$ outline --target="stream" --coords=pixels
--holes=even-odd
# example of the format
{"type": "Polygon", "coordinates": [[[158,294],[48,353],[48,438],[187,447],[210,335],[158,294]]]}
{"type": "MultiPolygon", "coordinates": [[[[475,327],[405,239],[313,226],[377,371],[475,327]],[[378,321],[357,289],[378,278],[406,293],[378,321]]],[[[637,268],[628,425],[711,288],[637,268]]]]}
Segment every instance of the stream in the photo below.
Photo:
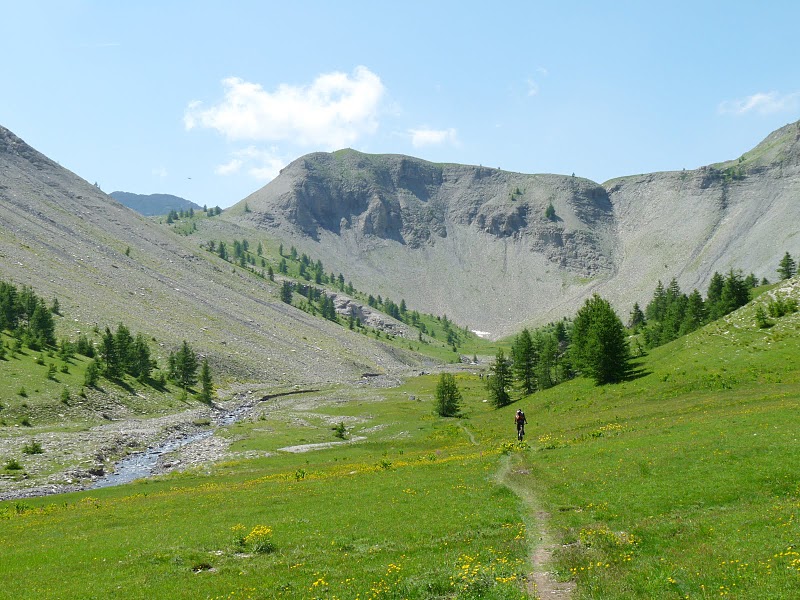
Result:
{"type": "Polygon", "coordinates": [[[150,447],[143,451],[135,452],[118,461],[114,466],[114,470],[102,476],[92,483],[87,489],[95,489],[120,485],[151,476],[154,472],[162,455],[172,452],[189,445],[211,437],[218,428],[231,425],[247,416],[258,403],[267,401],[282,396],[313,392],[319,390],[294,390],[286,393],[268,395],[256,400],[251,400],[239,405],[232,410],[220,411],[213,417],[213,425],[211,429],[183,436],[177,439],[171,439],[150,447]]]}

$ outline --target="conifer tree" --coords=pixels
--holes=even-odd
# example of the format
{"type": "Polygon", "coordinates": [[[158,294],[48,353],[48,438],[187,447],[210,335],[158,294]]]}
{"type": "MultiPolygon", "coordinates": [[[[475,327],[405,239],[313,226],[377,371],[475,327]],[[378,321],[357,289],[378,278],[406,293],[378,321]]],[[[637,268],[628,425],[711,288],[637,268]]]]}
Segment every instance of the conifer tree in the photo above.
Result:
{"type": "Polygon", "coordinates": [[[524,394],[529,394],[535,391],[535,370],[538,356],[530,333],[526,328],[516,337],[512,346],[513,368],[516,379],[520,386],[524,394]]]}
{"type": "Polygon", "coordinates": [[[721,316],[727,314],[748,303],[750,299],[750,288],[747,287],[741,274],[731,269],[728,275],[725,279],[720,299],[720,304],[723,312],[721,316]]]}
{"type": "Polygon", "coordinates": [[[84,377],[84,385],[87,387],[94,387],[99,379],[100,371],[96,360],[92,360],[87,366],[84,377]]]}
{"type": "Polygon", "coordinates": [[[106,327],[104,335],[102,336],[100,348],[100,356],[103,362],[104,368],[104,376],[111,378],[120,376],[120,361],[114,341],[114,336],[109,328],[106,327]]]}
{"type": "Polygon", "coordinates": [[[699,328],[706,322],[707,314],[705,304],[698,290],[696,289],[688,296],[684,318],[681,324],[679,335],[685,335],[699,328]]]}
{"type": "Polygon", "coordinates": [[[538,334],[534,340],[534,345],[538,350],[538,359],[534,373],[535,377],[536,387],[540,390],[544,390],[549,388],[558,383],[557,370],[558,340],[554,335],[538,334]]]}
{"type": "Polygon", "coordinates": [[[153,362],[150,356],[150,350],[145,336],[138,332],[130,348],[130,356],[128,361],[129,367],[129,373],[133,376],[143,381],[149,378],[152,372],[153,366],[153,362]]]}
{"type": "Polygon", "coordinates": [[[628,374],[629,352],[624,327],[608,301],[595,294],[584,305],[578,312],[573,325],[571,353],[575,367],[588,376],[593,378],[598,385],[621,381],[628,374]]]}
{"type": "Polygon", "coordinates": [[[777,271],[779,275],[782,280],[792,278],[796,273],[796,264],[794,260],[787,251],[784,256],[781,260],[779,264],[777,271]]]}
{"type": "Polygon", "coordinates": [[[29,346],[31,341],[40,347],[47,346],[52,346],[56,344],[55,329],[55,325],[53,319],[53,313],[46,307],[41,299],[38,299],[34,309],[29,318],[28,328],[29,336],[28,334],[29,346]]]}
{"type": "Polygon", "coordinates": [[[78,338],[76,345],[76,351],[80,354],[89,358],[93,358],[95,354],[95,351],[93,342],[89,340],[85,334],[81,334],[78,338]]]}
{"type": "Polygon", "coordinates": [[[643,326],[646,324],[646,320],[645,316],[638,303],[636,301],[631,311],[628,326],[631,329],[635,332],[639,330],[643,326]]]}
{"type": "Polygon", "coordinates": [[[292,285],[290,281],[284,280],[282,284],[281,291],[281,295],[280,297],[282,301],[290,305],[292,301],[292,285]]]}
{"type": "Polygon", "coordinates": [[[495,361],[490,367],[490,373],[486,381],[486,385],[492,404],[496,409],[510,404],[511,400],[508,390],[511,386],[512,380],[511,367],[510,360],[506,357],[502,348],[497,353],[495,361]]]}
{"type": "Polygon", "coordinates": [[[184,340],[181,348],[170,356],[171,376],[175,382],[185,389],[194,385],[197,381],[197,373],[198,365],[197,356],[188,343],[184,340]]]}
{"type": "Polygon", "coordinates": [[[719,273],[715,272],[710,281],[706,297],[706,306],[709,320],[713,321],[719,318],[725,314],[723,305],[721,301],[723,288],[725,283],[723,276],[719,273]]]}
{"type": "Polygon", "coordinates": [[[213,383],[210,369],[207,358],[204,357],[201,367],[200,374],[200,380],[201,390],[199,396],[201,401],[207,404],[211,404],[213,399],[213,383]]]}
{"type": "Polygon", "coordinates": [[[435,392],[436,404],[436,411],[439,416],[446,417],[453,417],[458,415],[462,396],[457,386],[454,375],[448,373],[441,373],[435,392]]]}
{"type": "Polygon", "coordinates": [[[124,373],[130,374],[135,368],[133,364],[134,360],[133,349],[134,340],[130,333],[129,329],[121,323],[118,326],[113,338],[113,343],[117,358],[119,362],[120,371],[124,373]]]}

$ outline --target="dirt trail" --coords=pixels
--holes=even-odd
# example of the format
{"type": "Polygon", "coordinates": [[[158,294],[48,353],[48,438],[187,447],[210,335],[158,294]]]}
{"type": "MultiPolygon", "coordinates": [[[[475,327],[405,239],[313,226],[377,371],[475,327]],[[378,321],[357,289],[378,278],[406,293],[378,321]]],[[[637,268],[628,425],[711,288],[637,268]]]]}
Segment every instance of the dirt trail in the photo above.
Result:
{"type": "Polygon", "coordinates": [[[513,466],[511,458],[506,458],[498,475],[499,481],[508,487],[520,498],[527,509],[528,515],[526,524],[529,536],[538,535],[538,540],[531,544],[529,560],[533,570],[529,576],[527,584],[529,597],[541,600],[569,600],[576,585],[572,582],[559,582],[549,570],[555,544],[549,529],[549,514],[540,508],[533,494],[524,483],[523,479],[529,475],[529,471],[513,466]]]}

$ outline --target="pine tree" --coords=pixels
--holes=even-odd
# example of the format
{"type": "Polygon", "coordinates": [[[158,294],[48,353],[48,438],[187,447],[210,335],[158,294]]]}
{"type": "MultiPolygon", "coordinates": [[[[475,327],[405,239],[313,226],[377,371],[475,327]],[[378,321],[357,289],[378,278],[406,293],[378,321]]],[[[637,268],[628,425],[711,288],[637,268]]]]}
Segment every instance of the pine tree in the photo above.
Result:
{"type": "Polygon", "coordinates": [[[453,417],[458,415],[462,396],[457,386],[454,375],[448,373],[441,373],[435,392],[437,414],[442,417],[453,417]]]}
{"type": "Polygon", "coordinates": [[[490,373],[486,381],[486,386],[490,396],[490,400],[495,408],[500,408],[509,404],[511,400],[508,390],[511,386],[512,380],[510,360],[505,355],[502,348],[497,353],[495,361],[490,367],[490,373]]]}
{"type": "Polygon", "coordinates": [[[608,301],[595,294],[584,305],[578,312],[573,325],[571,353],[575,367],[588,376],[593,378],[598,385],[622,381],[628,372],[629,352],[624,327],[608,301]]]}
{"type": "Polygon", "coordinates": [[[779,275],[782,280],[792,278],[796,273],[796,264],[794,260],[787,251],[784,256],[781,260],[778,267],[777,271],[779,275]]]}

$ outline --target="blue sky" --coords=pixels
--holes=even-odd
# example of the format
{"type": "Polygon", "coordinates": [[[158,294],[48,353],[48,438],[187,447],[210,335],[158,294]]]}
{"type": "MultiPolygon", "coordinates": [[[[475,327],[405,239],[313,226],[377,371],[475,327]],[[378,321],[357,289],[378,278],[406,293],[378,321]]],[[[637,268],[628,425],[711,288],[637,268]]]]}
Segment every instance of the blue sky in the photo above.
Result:
{"type": "Polygon", "coordinates": [[[800,2],[743,2],[416,2],[291,2],[77,1],[0,0],[3,18],[0,123],[51,158],[106,191],[177,194],[203,205],[228,207],[267,183],[280,168],[305,153],[351,147],[365,152],[409,154],[433,161],[478,164],[527,173],[572,173],[601,182],[621,175],[695,167],[738,157],[778,127],[800,119],[800,65],[797,38],[800,2]]]}

